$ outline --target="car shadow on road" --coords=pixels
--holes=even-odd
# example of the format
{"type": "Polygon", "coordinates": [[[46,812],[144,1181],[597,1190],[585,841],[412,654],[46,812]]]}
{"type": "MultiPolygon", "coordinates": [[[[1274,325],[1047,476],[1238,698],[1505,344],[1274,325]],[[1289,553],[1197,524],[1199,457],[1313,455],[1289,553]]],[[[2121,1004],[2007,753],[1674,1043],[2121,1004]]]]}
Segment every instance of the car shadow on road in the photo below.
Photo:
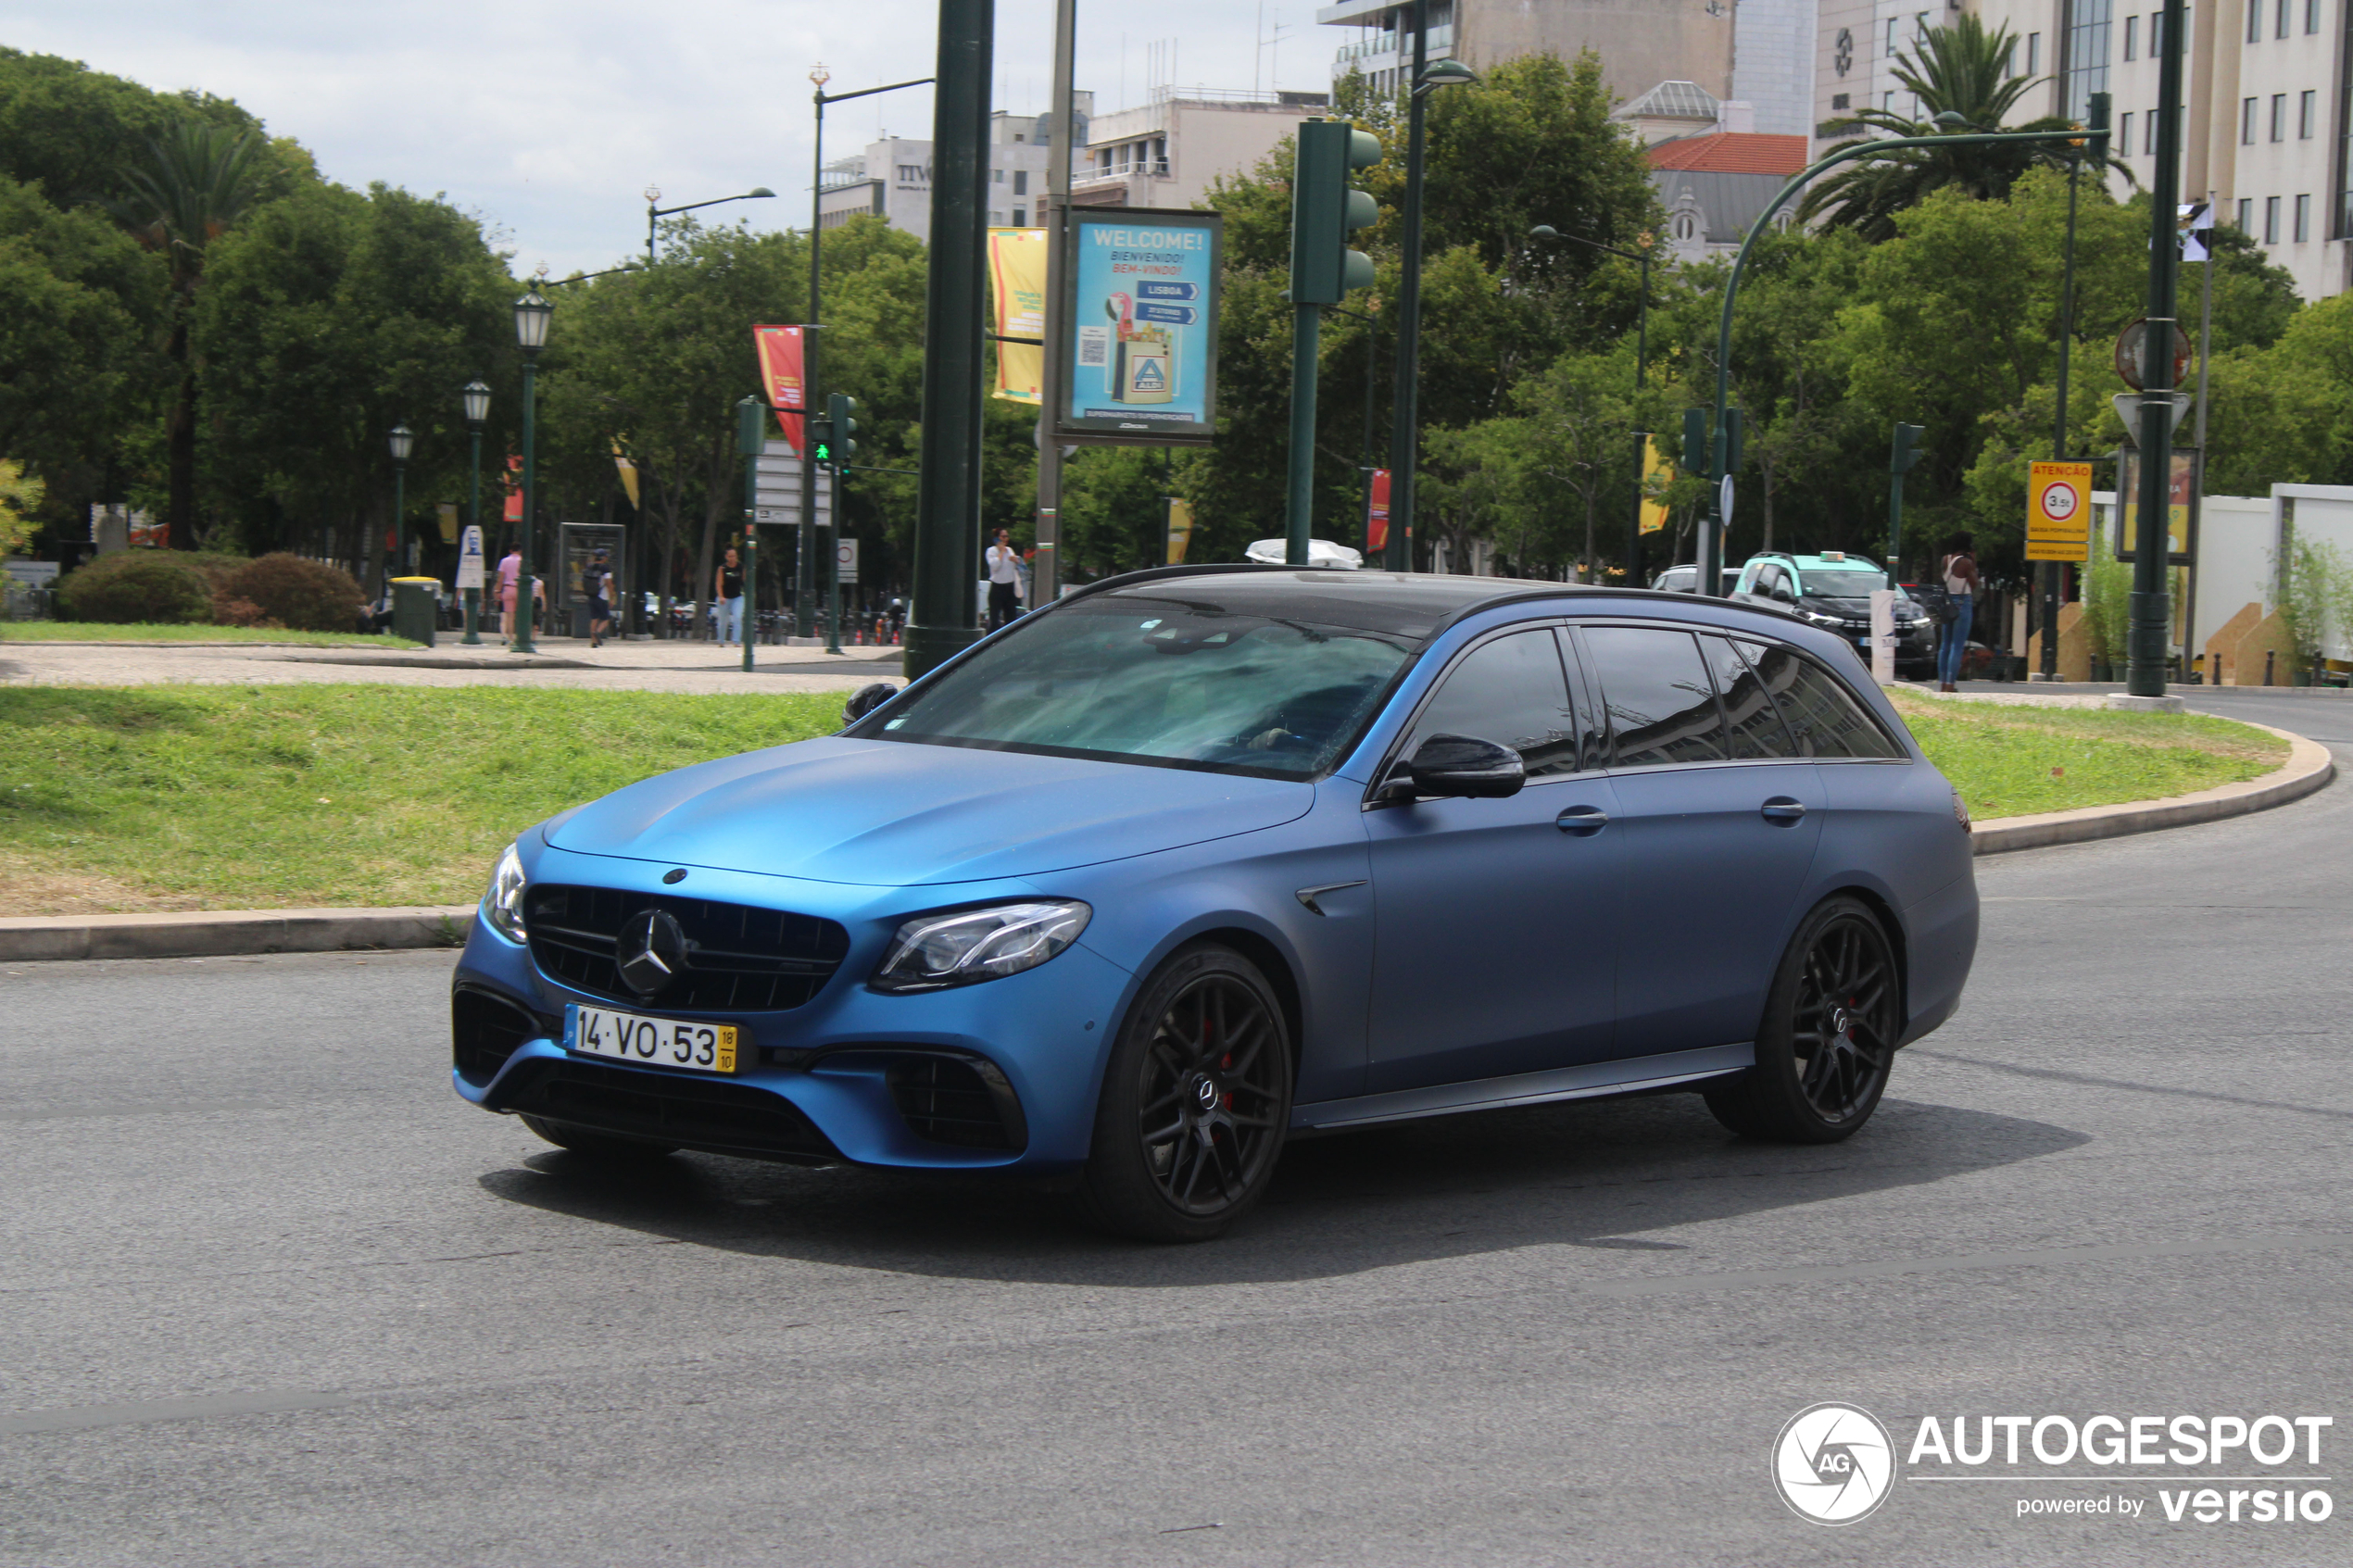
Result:
{"type": "Polygon", "coordinates": [[[1098,1236],[1076,1224],[1055,1194],[1007,1182],[845,1169],[808,1170],[695,1154],[616,1166],[553,1149],[479,1178],[485,1191],[517,1204],[692,1245],[832,1265],[955,1278],[1143,1289],[1339,1277],[1382,1267],[1546,1244],[1623,1251],[1681,1251],[1680,1228],[1964,1176],[2077,1148],[2089,1135],[2039,1122],[1922,1102],[1885,1100],[1870,1127],[1843,1145],[1774,1146],[1729,1136],[1692,1095],[1604,1103],[1571,1103],[1439,1119],[1297,1144],[1287,1151],[1264,1204],[1218,1243],[1164,1248],[1098,1236]]]}

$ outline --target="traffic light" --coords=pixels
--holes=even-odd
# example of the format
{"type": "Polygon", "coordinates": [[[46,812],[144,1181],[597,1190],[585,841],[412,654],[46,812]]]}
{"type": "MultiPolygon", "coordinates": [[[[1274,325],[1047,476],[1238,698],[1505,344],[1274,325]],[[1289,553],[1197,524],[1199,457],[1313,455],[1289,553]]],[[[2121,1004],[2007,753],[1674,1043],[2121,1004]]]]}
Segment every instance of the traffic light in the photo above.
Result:
{"type": "Polygon", "coordinates": [[[829,418],[812,417],[808,420],[811,459],[821,464],[832,462],[835,437],[833,420],[829,418]]]}
{"type": "Polygon", "coordinates": [[[1908,472],[1925,454],[1918,446],[1919,438],[1926,433],[1923,426],[1899,422],[1894,425],[1891,455],[1891,473],[1899,476],[1908,472]]]}
{"type": "Polygon", "coordinates": [[[1744,445],[1744,419],[1738,406],[1726,408],[1723,433],[1722,473],[1738,474],[1743,467],[1744,445]]]}
{"type": "Polygon", "coordinates": [[[853,396],[834,393],[828,396],[828,418],[824,422],[828,428],[831,449],[830,460],[839,469],[849,469],[858,447],[854,436],[858,425],[859,403],[853,396]]]}
{"type": "Polygon", "coordinates": [[[1703,474],[1710,470],[1710,458],[1707,428],[1709,416],[1705,408],[1686,408],[1683,424],[1682,447],[1679,465],[1686,473],[1703,474]]]}
{"type": "Polygon", "coordinates": [[[1308,119],[1299,123],[1296,144],[1290,298],[1294,305],[1337,305],[1350,289],[1370,286],[1376,274],[1369,257],[1346,247],[1348,233],[1377,222],[1379,211],[1370,194],[1348,185],[1349,172],[1377,163],[1382,156],[1378,138],[1339,119],[1308,119]]]}

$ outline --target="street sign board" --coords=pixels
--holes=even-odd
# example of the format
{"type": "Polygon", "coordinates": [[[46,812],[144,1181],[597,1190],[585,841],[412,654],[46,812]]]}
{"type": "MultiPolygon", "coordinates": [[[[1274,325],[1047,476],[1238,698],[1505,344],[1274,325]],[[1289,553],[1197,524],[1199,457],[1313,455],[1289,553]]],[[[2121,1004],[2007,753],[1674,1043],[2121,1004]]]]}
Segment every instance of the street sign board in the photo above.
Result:
{"type": "Polygon", "coordinates": [[[2030,464],[2025,558],[2028,561],[2082,561],[2087,558],[2091,524],[2092,466],[2088,463],[2045,461],[2030,464]]]}
{"type": "MultiPolygon", "coordinates": [[[[2196,540],[2193,529],[2192,500],[2198,488],[2198,452],[2194,448],[2171,449],[2167,517],[2168,559],[2174,566],[2195,565],[2196,540]]],[[[2117,506],[2113,508],[2115,521],[2114,554],[2119,560],[2133,561],[2137,554],[2140,470],[2140,453],[2128,447],[2119,454],[2117,506]]]]}
{"type": "Polygon", "coordinates": [[[1718,517],[1728,524],[1733,514],[1735,489],[1733,477],[1728,473],[1721,478],[1718,500],[1719,504],[1718,517]]]}
{"type": "Polygon", "coordinates": [[[853,537],[837,539],[836,546],[837,582],[846,584],[856,584],[859,581],[859,540],[853,537]]]}
{"type": "MultiPolygon", "coordinates": [[[[2111,395],[2111,404],[2124,428],[2126,444],[2138,446],[2144,393],[2135,393],[2111,395]]],[[[2170,394],[2170,406],[2165,406],[2167,442],[2170,446],[2174,433],[2195,403],[2195,395],[2189,392],[2176,391],[2170,394]]]]}
{"type": "MultiPolygon", "coordinates": [[[[764,524],[796,525],[799,524],[802,489],[801,458],[786,453],[761,453],[755,459],[758,481],[755,500],[757,522],[764,524]]],[[[830,527],[833,508],[833,472],[821,464],[817,477],[816,524],[830,527]]]]}
{"type": "Polygon", "coordinates": [[[1869,604],[1870,665],[1874,680],[1882,684],[1893,684],[1895,678],[1894,651],[1896,643],[1894,616],[1896,589],[1871,590],[1869,604]]]}
{"type": "Polygon", "coordinates": [[[483,531],[479,526],[470,525],[462,531],[456,583],[457,590],[480,589],[484,585],[484,561],[483,531]]]}
{"type": "MultiPolygon", "coordinates": [[[[2114,350],[2114,366],[2120,379],[2136,392],[2144,389],[2147,323],[2145,317],[2129,323],[2120,332],[2114,350]]],[[[2179,324],[2172,325],[2173,354],[2171,383],[2178,386],[2185,378],[2191,356],[2190,340],[2179,324]]]]}
{"type": "Polygon", "coordinates": [[[1222,215],[1209,211],[1112,207],[1073,207],[1065,232],[1059,342],[1046,346],[1062,366],[1063,406],[1051,412],[1059,440],[1104,444],[1204,445],[1214,435],[1218,299],[1222,257],[1222,215]]]}

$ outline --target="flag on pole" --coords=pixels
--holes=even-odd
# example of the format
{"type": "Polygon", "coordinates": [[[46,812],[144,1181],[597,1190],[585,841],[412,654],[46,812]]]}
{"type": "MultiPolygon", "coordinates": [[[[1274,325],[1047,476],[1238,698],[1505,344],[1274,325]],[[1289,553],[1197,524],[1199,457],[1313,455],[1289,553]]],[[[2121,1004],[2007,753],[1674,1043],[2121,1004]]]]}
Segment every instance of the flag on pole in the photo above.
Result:
{"type": "Polygon", "coordinates": [[[799,420],[806,413],[803,346],[803,328],[799,326],[755,325],[754,332],[764,392],[778,416],[779,430],[795,453],[800,452],[799,420]]]}
{"type": "Polygon", "coordinates": [[[2181,238],[2183,260],[2203,262],[2209,258],[2213,219],[2211,203],[2205,201],[2181,204],[2177,213],[2177,226],[2181,238]]]}
{"type": "Polygon", "coordinates": [[[996,383],[991,395],[999,398],[1035,405],[1041,401],[1046,267],[1049,232],[1042,228],[992,228],[988,231],[988,272],[992,297],[992,332],[996,337],[996,383]]]}

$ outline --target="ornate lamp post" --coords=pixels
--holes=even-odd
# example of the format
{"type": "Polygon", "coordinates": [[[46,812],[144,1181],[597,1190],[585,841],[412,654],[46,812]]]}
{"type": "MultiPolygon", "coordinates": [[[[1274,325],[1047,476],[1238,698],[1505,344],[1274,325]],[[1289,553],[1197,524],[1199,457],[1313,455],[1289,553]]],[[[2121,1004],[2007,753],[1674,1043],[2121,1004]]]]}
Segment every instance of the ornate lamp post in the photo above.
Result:
{"type": "Polygon", "coordinates": [[[395,575],[407,575],[409,569],[409,552],[405,523],[405,470],[413,447],[413,434],[404,422],[394,427],[388,433],[389,447],[396,472],[395,544],[393,569],[395,575]]]}
{"type": "MultiPolygon", "coordinates": [[[[492,390],[478,378],[461,389],[461,402],[471,438],[469,523],[480,533],[480,461],[482,431],[487,413],[492,390]]],[[[464,593],[465,629],[462,643],[467,646],[480,646],[478,627],[481,588],[467,588],[464,593]]]]}
{"type": "Polygon", "coordinates": [[[536,652],[531,634],[535,601],[532,568],[532,548],[536,500],[535,457],[535,375],[537,357],[546,345],[553,307],[534,287],[514,303],[513,311],[518,343],[523,354],[523,390],[522,429],[522,515],[519,545],[517,624],[511,629],[510,646],[519,654],[536,652]]]}

